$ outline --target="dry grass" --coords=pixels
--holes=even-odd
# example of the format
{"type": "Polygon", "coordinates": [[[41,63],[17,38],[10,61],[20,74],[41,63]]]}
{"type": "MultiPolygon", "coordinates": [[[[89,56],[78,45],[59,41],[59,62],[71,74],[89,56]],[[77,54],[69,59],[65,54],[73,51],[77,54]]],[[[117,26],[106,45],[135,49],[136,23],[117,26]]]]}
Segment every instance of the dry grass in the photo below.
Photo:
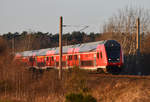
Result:
{"type": "Polygon", "coordinates": [[[150,80],[142,79],[135,80],[131,79],[107,79],[103,78],[105,79],[100,79],[100,80],[97,84],[93,89],[93,90],[92,94],[97,98],[98,102],[150,102],[147,100],[150,100],[150,80]]]}
{"type": "Polygon", "coordinates": [[[0,102],[65,102],[65,97],[67,93],[74,92],[80,92],[90,94],[97,99],[98,102],[149,102],[150,98],[150,80],[142,79],[135,80],[131,79],[126,79],[98,78],[92,78],[88,77],[86,72],[82,70],[77,69],[70,71],[64,71],[63,75],[63,79],[62,81],[58,80],[58,71],[56,70],[52,70],[48,71],[43,74],[39,74],[31,72],[27,70],[25,65],[17,61],[13,60],[13,56],[10,54],[10,50],[7,47],[7,43],[1,39],[0,40],[0,102]]]}

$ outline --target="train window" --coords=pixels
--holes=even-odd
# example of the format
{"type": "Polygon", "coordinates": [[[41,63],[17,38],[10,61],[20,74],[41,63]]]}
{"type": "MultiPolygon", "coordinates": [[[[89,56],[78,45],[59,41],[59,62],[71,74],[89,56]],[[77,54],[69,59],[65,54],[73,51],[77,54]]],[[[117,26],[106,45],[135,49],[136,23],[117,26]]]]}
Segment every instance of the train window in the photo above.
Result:
{"type": "Polygon", "coordinates": [[[102,51],[100,54],[100,55],[102,59],[102,51]]]}
{"type": "Polygon", "coordinates": [[[54,57],[52,55],[51,60],[52,61],[54,61],[54,57]]]}
{"type": "Polygon", "coordinates": [[[49,58],[48,56],[46,60],[47,60],[48,62],[49,58]]]}
{"type": "Polygon", "coordinates": [[[77,60],[77,55],[74,55],[74,59],[77,60]]]}
{"type": "Polygon", "coordinates": [[[97,57],[99,60],[99,53],[97,53],[97,57]]]}
{"type": "Polygon", "coordinates": [[[70,55],[69,58],[69,60],[72,60],[72,55],[70,55]]]}
{"type": "Polygon", "coordinates": [[[81,61],[81,66],[93,66],[94,65],[94,61],[92,60],[88,60],[90,61],[81,61]]]}
{"type": "Polygon", "coordinates": [[[35,61],[35,58],[30,57],[29,60],[31,62],[35,61]]]}

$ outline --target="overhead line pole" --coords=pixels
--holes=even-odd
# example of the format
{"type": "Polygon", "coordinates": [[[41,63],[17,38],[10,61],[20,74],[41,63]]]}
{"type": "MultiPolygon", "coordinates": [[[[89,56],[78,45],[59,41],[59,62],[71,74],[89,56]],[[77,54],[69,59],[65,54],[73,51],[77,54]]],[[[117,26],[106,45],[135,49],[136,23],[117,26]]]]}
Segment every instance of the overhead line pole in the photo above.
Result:
{"type": "Polygon", "coordinates": [[[59,28],[60,26],[59,31],[59,78],[61,81],[62,77],[62,39],[63,25],[63,17],[61,15],[60,19],[60,23],[59,28]]]}
{"type": "MultiPolygon", "coordinates": [[[[59,30],[59,57],[60,55],[59,60],[59,78],[61,81],[62,77],[62,50],[63,52],[62,45],[62,39],[63,27],[70,27],[73,25],[63,25],[63,18],[61,15],[60,19],[59,30]]],[[[85,27],[80,30],[81,31],[89,27],[90,26],[83,26],[85,27]]],[[[78,27],[77,25],[76,27],[78,27]]]]}
{"type": "Polygon", "coordinates": [[[139,75],[141,75],[140,61],[140,19],[139,16],[136,20],[137,29],[136,40],[136,68],[139,75]]]}
{"type": "Polygon", "coordinates": [[[138,17],[136,21],[137,29],[137,33],[136,40],[137,44],[136,47],[137,53],[139,56],[140,50],[140,19],[138,17]]]}

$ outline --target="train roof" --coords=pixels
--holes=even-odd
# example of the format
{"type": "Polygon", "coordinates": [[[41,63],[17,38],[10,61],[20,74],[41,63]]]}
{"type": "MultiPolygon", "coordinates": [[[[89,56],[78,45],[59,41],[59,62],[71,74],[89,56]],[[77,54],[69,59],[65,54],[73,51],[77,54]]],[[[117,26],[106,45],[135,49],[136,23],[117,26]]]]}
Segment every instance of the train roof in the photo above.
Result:
{"type": "MultiPolygon", "coordinates": [[[[97,48],[97,46],[102,44],[107,45],[111,43],[112,42],[116,43],[114,44],[118,43],[119,44],[117,41],[113,40],[103,40],[105,41],[100,41],[87,43],[72,45],[67,46],[63,46],[63,53],[67,53],[71,52],[69,53],[76,52],[84,52],[95,51],[97,48]]],[[[36,50],[26,51],[19,53],[16,54],[20,54],[20,55],[25,57],[28,56],[44,56],[48,54],[48,53],[51,54],[59,54],[59,47],[53,47],[55,48],[51,48],[36,50]]]]}

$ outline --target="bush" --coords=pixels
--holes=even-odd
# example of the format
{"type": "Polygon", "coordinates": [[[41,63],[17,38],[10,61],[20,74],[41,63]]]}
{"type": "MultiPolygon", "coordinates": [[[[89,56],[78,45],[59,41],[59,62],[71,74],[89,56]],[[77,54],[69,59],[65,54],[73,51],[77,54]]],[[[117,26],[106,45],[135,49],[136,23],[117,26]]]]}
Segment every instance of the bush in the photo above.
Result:
{"type": "Polygon", "coordinates": [[[2,80],[1,82],[0,80],[0,92],[3,92],[7,90],[7,91],[11,91],[13,89],[12,84],[10,81],[6,80],[2,80]]]}
{"type": "Polygon", "coordinates": [[[86,97],[85,95],[83,102],[97,102],[95,98],[93,96],[89,95],[87,95],[86,97]]]}
{"type": "Polygon", "coordinates": [[[0,100],[0,102],[10,102],[12,101],[6,100],[0,100]]]}
{"type": "Polygon", "coordinates": [[[97,102],[95,98],[90,95],[87,95],[83,96],[83,94],[79,93],[81,94],[70,93],[72,94],[68,94],[66,97],[66,102],[97,102]]]}
{"type": "Polygon", "coordinates": [[[89,90],[87,83],[87,73],[83,70],[79,69],[81,68],[75,67],[69,72],[68,71],[68,75],[66,75],[67,77],[66,78],[65,87],[67,91],[67,92],[71,93],[69,92],[75,93],[73,92],[77,93],[88,92],[89,90]]]}

